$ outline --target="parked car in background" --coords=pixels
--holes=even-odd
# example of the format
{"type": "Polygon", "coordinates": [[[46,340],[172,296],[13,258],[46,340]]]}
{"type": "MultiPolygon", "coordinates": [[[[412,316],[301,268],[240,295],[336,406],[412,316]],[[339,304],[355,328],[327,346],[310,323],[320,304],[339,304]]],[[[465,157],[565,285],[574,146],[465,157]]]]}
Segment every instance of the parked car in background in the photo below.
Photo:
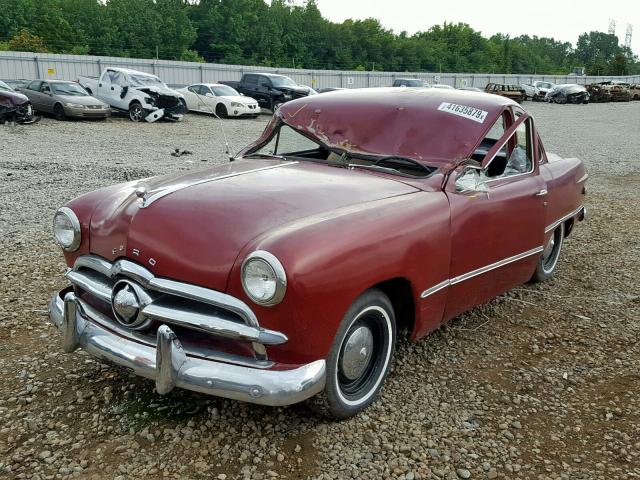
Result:
{"type": "Polygon", "coordinates": [[[526,96],[525,92],[519,85],[505,84],[490,83],[486,85],[484,90],[485,92],[505,97],[513,100],[519,103],[525,100],[526,96]]]}
{"type": "Polygon", "coordinates": [[[421,79],[411,78],[400,78],[393,81],[392,87],[402,87],[425,88],[429,88],[430,84],[426,81],[421,79]]]}
{"type": "Polygon", "coordinates": [[[32,80],[24,79],[1,79],[0,81],[1,81],[6,85],[10,87],[15,91],[20,88],[25,86],[32,80]]]}
{"type": "Polygon", "coordinates": [[[345,419],[363,410],[375,400],[392,365],[396,341],[402,331],[415,341],[463,312],[525,282],[547,280],[555,274],[564,241],[584,217],[585,169],[579,158],[564,159],[546,152],[532,118],[518,104],[502,96],[472,94],[454,90],[375,88],[312,96],[283,104],[257,140],[240,152],[234,162],[178,175],[149,178],[103,188],[75,199],[54,213],[54,233],[69,268],[65,273],[70,285],[54,295],[49,305],[50,319],[60,331],[65,352],[79,349],[154,381],[159,395],[178,387],[232,399],[273,406],[296,403],[315,396],[311,404],[326,416],[345,419]]]}
{"type": "Polygon", "coordinates": [[[590,98],[590,102],[597,103],[611,102],[612,98],[611,93],[609,89],[600,84],[595,83],[595,84],[586,85],[585,88],[589,94],[590,98]]]}
{"type": "Polygon", "coordinates": [[[81,86],[75,82],[56,80],[33,80],[25,87],[21,88],[21,92],[29,98],[35,110],[40,112],[52,114],[58,120],[64,120],[68,118],[83,118],[106,119],[111,113],[110,106],[93,97],[81,86]]]}
{"type": "Polygon", "coordinates": [[[555,87],[555,84],[547,81],[535,81],[532,85],[538,92],[537,96],[533,97],[533,101],[544,101],[548,92],[555,87]]]}
{"type": "Polygon", "coordinates": [[[632,100],[640,100],[640,84],[631,84],[629,88],[630,88],[630,92],[632,100]]]}
{"type": "Polygon", "coordinates": [[[256,100],[250,97],[244,96],[228,85],[200,83],[176,90],[184,96],[187,107],[189,111],[197,111],[207,113],[215,113],[219,118],[236,117],[251,117],[255,118],[260,114],[261,110],[256,100]]]}
{"type": "Polygon", "coordinates": [[[546,94],[546,101],[547,101],[559,104],[565,104],[569,103],[574,104],[587,104],[590,100],[590,96],[585,87],[577,84],[561,84],[556,86],[546,94]]]}
{"type": "Polygon", "coordinates": [[[310,88],[296,84],[292,79],[286,76],[267,73],[245,73],[239,82],[233,81],[222,81],[218,83],[227,85],[233,88],[242,94],[256,99],[261,107],[275,111],[283,104],[293,99],[304,97],[310,95],[310,88]]]}
{"type": "Polygon", "coordinates": [[[187,109],[183,95],[165,85],[157,76],[143,72],[122,68],[110,67],[105,69],[100,77],[88,77],[80,76],[78,82],[92,95],[111,106],[115,110],[127,112],[131,120],[135,122],[145,121],[154,122],[162,118],[177,121],[181,120],[187,109]]]}
{"type": "Polygon", "coordinates": [[[630,90],[630,84],[625,82],[611,81],[606,81],[604,82],[600,82],[599,84],[603,89],[608,91],[613,102],[629,102],[632,98],[630,90]]]}
{"type": "Polygon", "coordinates": [[[525,92],[525,99],[535,100],[535,99],[539,97],[540,94],[539,89],[530,84],[522,84],[520,85],[521,89],[525,92]]]}
{"type": "Polygon", "coordinates": [[[36,119],[32,105],[28,97],[21,93],[15,91],[6,83],[0,80],[0,124],[7,122],[25,124],[34,123],[36,119]]]}
{"type": "Polygon", "coordinates": [[[457,87],[458,90],[470,91],[477,92],[483,92],[483,90],[479,88],[475,87],[467,86],[457,87]]]}

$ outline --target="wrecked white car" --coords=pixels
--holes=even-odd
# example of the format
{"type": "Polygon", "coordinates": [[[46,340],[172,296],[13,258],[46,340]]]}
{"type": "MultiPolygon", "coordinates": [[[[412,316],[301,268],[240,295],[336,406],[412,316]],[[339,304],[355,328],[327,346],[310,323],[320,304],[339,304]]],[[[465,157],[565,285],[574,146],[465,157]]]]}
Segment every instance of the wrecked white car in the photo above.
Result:
{"type": "Polygon", "coordinates": [[[145,121],[154,122],[162,118],[170,120],[179,121],[187,110],[184,96],[180,93],[171,89],[155,75],[123,68],[110,67],[105,69],[100,77],[79,77],[78,83],[87,90],[89,94],[110,105],[113,109],[128,112],[130,119],[135,122],[145,121]]]}

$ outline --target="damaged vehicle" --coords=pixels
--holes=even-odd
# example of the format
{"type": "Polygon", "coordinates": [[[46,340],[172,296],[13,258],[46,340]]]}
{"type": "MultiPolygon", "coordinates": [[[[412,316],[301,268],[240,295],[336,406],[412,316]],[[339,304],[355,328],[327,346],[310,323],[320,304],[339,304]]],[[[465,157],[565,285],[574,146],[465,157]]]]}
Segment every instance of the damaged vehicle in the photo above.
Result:
{"type": "Polygon", "coordinates": [[[156,76],[143,72],[122,68],[109,67],[105,69],[100,77],[79,77],[78,82],[89,94],[110,105],[112,109],[128,113],[130,119],[135,122],[147,121],[154,122],[162,118],[179,122],[187,111],[186,102],[182,94],[170,88],[156,76]]]}
{"type": "Polygon", "coordinates": [[[12,123],[25,124],[35,123],[40,117],[35,117],[33,107],[28,97],[21,93],[15,91],[8,85],[4,82],[0,80],[0,125],[8,122],[12,123]]]}
{"type": "Polygon", "coordinates": [[[616,102],[626,102],[631,101],[632,97],[630,90],[630,84],[625,82],[611,81],[605,81],[598,84],[602,89],[607,91],[610,95],[611,101],[616,102]]]}
{"type": "Polygon", "coordinates": [[[590,95],[584,86],[576,84],[561,84],[556,86],[546,94],[545,101],[560,104],[588,104],[590,100],[590,95]]]}
{"type": "Polygon", "coordinates": [[[604,103],[611,102],[611,92],[600,84],[594,83],[595,84],[590,84],[585,87],[590,97],[590,102],[595,103],[604,103]]]}
{"type": "Polygon", "coordinates": [[[78,349],[154,381],[159,395],[177,387],[262,405],[279,406],[307,400],[324,415],[342,419],[359,413],[375,400],[391,368],[397,339],[405,333],[414,342],[450,319],[522,283],[546,281],[556,273],[564,242],[585,214],[584,199],[587,176],[582,160],[547,154],[532,117],[515,102],[501,96],[455,90],[384,88],[351,90],[297,99],[282,105],[259,138],[236,156],[235,161],[205,170],[137,180],[97,190],[70,201],[54,214],[53,229],[68,266],[65,275],[70,285],[54,295],[49,305],[50,319],[61,333],[61,346],[67,353],[78,349]]]}
{"type": "Polygon", "coordinates": [[[490,83],[485,86],[484,92],[505,97],[513,100],[519,103],[523,102],[527,96],[525,90],[521,86],[517,85],[509,84],[504,84],[490,83]]]}

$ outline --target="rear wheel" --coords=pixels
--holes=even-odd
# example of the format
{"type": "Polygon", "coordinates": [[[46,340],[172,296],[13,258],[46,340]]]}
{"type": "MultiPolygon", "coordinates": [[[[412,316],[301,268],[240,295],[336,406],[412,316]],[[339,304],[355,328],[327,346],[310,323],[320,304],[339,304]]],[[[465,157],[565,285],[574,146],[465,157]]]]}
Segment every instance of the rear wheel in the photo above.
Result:
{"type": "Polygon", "coordinates": [[[283,102],[280,100],[275,100],[273,103],[272,107],[272,111],[275,113],[281,106],[284,102],[283,102]]]}
{"type": "Polygon", "coordinates": [[[554,231],[545,245],[537,266],[531,281],[535,283],[541,282],[547,280],[552,277],[556,269],[564,238],[564,223],[561,223],[554,231]]]}
{"type": "Polygon", "coordinates": [[[55,119],[60,121],[64,121],[66,118],[66,113],[65,115],[64,107],[60,104],[56,104],[53,111],[55,119]]]}
{"type": "Polygon", "coordinates": [[[139,102],[132,102],[129,107],[129,116],[131,121],[136,122],[140,122],[144,120],[145,116],[145,110],[139,102]]]}
{"type": "Polygon", "coordinates": [[[366,408],[375,400],[390,369],[396,342],[396,327],[394,311],[390,301],[386,295],[377,289],[371,289],[360,296],[351,306],[340,324],[327,359],[327,373],[325,390],[311,400],[312,407],[326,417],[336,419],[343,419],[355,415],[366,408]]]}

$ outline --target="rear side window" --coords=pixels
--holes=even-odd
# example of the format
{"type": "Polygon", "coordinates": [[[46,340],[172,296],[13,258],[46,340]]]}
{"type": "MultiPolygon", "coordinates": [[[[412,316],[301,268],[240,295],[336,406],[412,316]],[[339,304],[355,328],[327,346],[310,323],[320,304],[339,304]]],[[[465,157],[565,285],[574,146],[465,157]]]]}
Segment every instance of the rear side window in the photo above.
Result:
{"type": "Polygon", "coordinates": [[[39,91],[42,84],[42,81],[33,81],[28,84],[27,89],[37,91],[39,91]]]}
{"type": "Polygon", "coordinates": [[[258,79],[257,75],[253,75],[250,74],[246,75],[245,76],[245,83],[252,84],[256,84],[258,79]]]}

